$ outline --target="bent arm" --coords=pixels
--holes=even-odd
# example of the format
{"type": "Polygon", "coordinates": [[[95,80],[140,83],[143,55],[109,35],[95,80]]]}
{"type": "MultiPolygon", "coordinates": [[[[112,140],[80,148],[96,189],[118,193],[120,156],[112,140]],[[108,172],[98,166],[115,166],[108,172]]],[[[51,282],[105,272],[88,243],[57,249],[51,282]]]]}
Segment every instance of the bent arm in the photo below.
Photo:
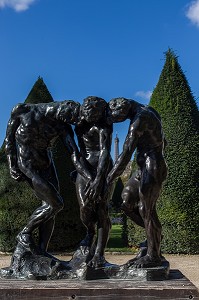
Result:
{"type": "Polygon", "coordinates": [[[100,147],[100,153],[98,163],[96,176],[94,182],[97,184],[102,185],[104,178],[107,173],[107,166],[109,165],[111,157],[110,156],[111,145],[112,137],[112,126],[108,126],[110,127],[102,128],[99,133],[100,147]]]}
{"type": "Polygon", "coordinates": [[[17,180],[20,176],[21,175],[18,167],[17,158],[17,148],[16,144],[15,135],[16,131],[20,124],[20,119],[18,115],[15,114],[17,113],[12,113],[11,116],[10,121],[9,119],[6,132],[5,145],[5,150],[7,157],[9,168],[11,176],[12,177],[17,180]]]}
{"type": "Polygon", "coordinates": [[[91,180],[92,179],[91,175],[86,166],[85,162],[81,156],[78,148],[75,142],[73,133],[72,129],[72,127],[70,131],[67,131],[67,133],[63,141],[69,152],[71,156],[71,159],[78,173],[82,176],[87,180],[91,180]]]}
{"type": "Polygon", "coordinates": [[[104,183],[107,172],[107,169],[110,164],[111,157],[110,154],[111,144],[112,130],[112,126],[108,126],[105,128],[100,128],[99,131],[99,147],[100,145],[99,153],[98,162],[95,179],[94,180],[90,185],[88,185],[85,191],[85,194],[88,199],[92,199],[92,201],[97,201],[97,202],[101,200],[102,192],[103,187],[104,189],[104,183]]]}

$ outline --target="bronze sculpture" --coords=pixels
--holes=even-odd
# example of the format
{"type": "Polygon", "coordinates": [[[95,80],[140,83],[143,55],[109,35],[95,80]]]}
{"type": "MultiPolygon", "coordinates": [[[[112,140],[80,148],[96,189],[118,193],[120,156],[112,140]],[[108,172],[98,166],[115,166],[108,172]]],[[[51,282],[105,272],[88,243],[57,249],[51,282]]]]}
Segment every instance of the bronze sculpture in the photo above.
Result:
{"type": "Polygon", "coordinates": [[[76,188],[80,209],[80,216],[83,223],[87,229],[87,235],[80,245],[86,249],[90,249],[94,242],[94,238],[96,231],[96,225],[98,235],[96,247],[94,256],[88,264],[96,268],[103,266],[105,263],[104,252],[108,239],[111,225],[108,211],[107,202],[111,187],[105,196],[105,191],[106,177],[112,166],[112,160],[110,154],[112,129],[112,125],[107,125],[106,118],[107,104],[105,100],[101,98],[92,96],[86,98],[81,106],[80,113],[80,122],[76,125],[75,130],[77,137],[81,155],[85,161],[85,167],[89,176],[85,179],[82,175],[78,173],[76,183],[76,188]]]}
{"type": "Polygon", "coordinates": [[[107,180],[108,186],[117,177],[121,175],[135,150],[137,150],[136,159],[139,170],[137,174],[130,179],[125,187],[122,195],[123,199],[123,203],[122,207],[126,214],[137,224],[145,228],[147,239],[147,253],[142,254],[128,263],[138,267],[153,267],[161,265],[160,245],[161,241],[161,225],[158,218],[156,210],[156,202],[160,193],[163,181],[167,178],[167,166],[164,157],[163,152],[166,142],[162,128],[160,115],[151,107],[142,105],[133,100],[122,98],[114,98],[109,103],[109,122],[121,122],[129,118],[130,122],[128,133],[123,147],[123,151],[117,160],[113,168],[109,174],[107,180]]]}
{"type": "MultiPolygon", "coordinates": [[[[167,175],[167,168],[163,154],[165,143],[160,116],[153,108],[139,104],[135,101],[123,98],[115,98],[108,103],[102,98],[91,96],[85,99],[82,105],[71,100],[67,101],[44,104],[18,104],[13,110],[7,127],[6,144],[6,151],[11,175],[16,181],[25,180],[29,183],[37,197],[42,200],[42,205],[33,212],[27,224],[17,236],[17,246],[13,255],[10,268],[1,270],[0,275],[7,278],[53,278],[84,278],[88,279],[101,278],[131,278],[143,276],[134,269],[162,267],[162,258],[160,253],[161,227],[156,211],[156,202],[163,183],[167,175]],[[71,261],[67,262],[60,261],[46,252],[53,231],[55,215],[63,208],[63,201],[59,193],[59,185],[51,154],[51,145],[56,138],[60,138],[68,150],[76,170],[71,176],[76,185],[76,190],[80,208],[80,217],[87,230],[87,234],[80,244],[71,261]],[[112,192],[113,183],[116,178],[121,175],[135,150],[139,169],[128,181],[122,193],[123,202],[122,209],[135,223],[146,229],[147,242],[135,259],[131,260],[124,266],[112,265],[106,262],[104,254],[110,231],[111,225],[108,209],[108,201],[112,192]],[[113,123],[123,121],[130,118],[130,125],[123,149],[114,166],[110,154],[113,123]],[[31,235],[35,229],[39,229],[39,244],[37,247],[31,235]],[[74,134],[70,124],[75,125],[75,131],[78,142],[78,147],[74,139],[74,134]],[[89,273],[89,270],[99,271],[99,273],[89,273]]],[[[167,264],[161,271],[162,275],[156,274],[156,269],[152,270],[151,278],[158,276],[167,278],[169,269],[167,264]]]]}
{"type": "Polygon", "coordinates": [[[69,124],[77,122],[79,114],[79,104],[73,101],[64,101],[62,102],[56,102],[40,104],[19,104],[12,109],[11,117],[8,123],[5,143],[5,147],[11,175],[16,181],[24,180],[28,182],[33,190],[36,196],[42,201],[42,205],[33,212],[27,224],[17,236],[17,241],[27,250],[39,254],[46,254],[49,241],[53,231],[55,215],[63,208],[63,201],[59,193],[59,185],[51,153],[51,144],[55,138],[61,138],[66,147],[72,155],[75,152],[78,158],[78,150],[74,141],[72,128],[69,124]],[[39,230],[39,246],[36,246],[31,234],[37,227],[39,230]]]}

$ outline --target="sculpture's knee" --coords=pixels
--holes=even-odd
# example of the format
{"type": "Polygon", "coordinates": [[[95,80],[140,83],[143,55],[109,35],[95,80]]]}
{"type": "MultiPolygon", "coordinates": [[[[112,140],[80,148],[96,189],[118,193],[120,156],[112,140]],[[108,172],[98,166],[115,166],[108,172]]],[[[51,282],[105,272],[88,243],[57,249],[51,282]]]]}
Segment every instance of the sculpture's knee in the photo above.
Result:
{"type": "Polygon", "coordinates": [[[52,205],[48,205],[46,209],[45,209],[46,211],[46,215],[47,213],[48,217],[52,217],[54,216],[63,209],[64,206],[62,202],[58,203],[52,205]]]}

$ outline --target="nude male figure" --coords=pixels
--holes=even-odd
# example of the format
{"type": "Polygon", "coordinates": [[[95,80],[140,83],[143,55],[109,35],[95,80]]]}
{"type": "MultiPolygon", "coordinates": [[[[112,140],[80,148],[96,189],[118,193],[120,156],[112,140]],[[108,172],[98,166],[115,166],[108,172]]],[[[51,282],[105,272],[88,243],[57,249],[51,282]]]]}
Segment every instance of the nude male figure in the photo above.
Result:
{"type": "Polygon", "coordinates": [[[109,196],[109,192],[104,195],[106,184],[106,177],[112,166],[112,160],[110,154],[112,130],[112,125],[108,125],[106,121],[106,113],[107,105],[106,101],[98,97],[91,96],[86,98],[81,106],[80,113],[81,121],[75,128],[81,155],[85,159],[86,163],[85,167],[88,175],[87,179],[78,172],[76,183],[76,187],[80,208],[80,216],[83,223],[87,229],[87,235],[80,245],[86,249],[91,249],[93,244],[97,226],[97,243],[94,255],[90,262],[88,263],[90,267],[99,268],[105,264],[104,252],[109,235],[111,224],[109,216],[107,203],[109,196]]]}
{"type": "Polygon", "coordinates": [[[131,179],[127,183],[122,193],[123,203],[122,208],[129,217],[137,224],[145,228],[147,239],[147,251],[129,262],[129,265],[133,265],[137,267],[154,267],[161,264],[160,246],[161,240],[161,225],[156,212],[156,203],[158,198],[164,181],[167,175],[167,166],[163,154],[165,143],[165,139],[162,128],[161,120],[159,115],[152,107],[141,105],[135,101],[123,98],[116,98],[109,101],[109,123],[120,122],[130,118],[130,123],[127,135],[123,147],[123,151],[118,158],[114,166],[108,175],[107,180],[108,185],[114,181],[114,179],[121,175],[136,149],[136,159],[139,170],[138,173],[133,175],[131,179]]]}
{"type": "Polygon", "coordinates": [[[5,143],[5,147],[11,175],[16,181],[24,180],[28,182],[36,195],[42,202],[41,206],[36,209],[30,217],[27,224],[17,236],[17,241],[27,250],[37,254],[47,254],[47,247],[53,231],[55,216],[63,207],[63,200],[59,192],[59,185],[51,153],[51,146],[55,139],[60,137],[69,152],[76,161],[76,165],[78,165],[78,150],[74,141],[72,127],[68,124],[73,124],[78,121],[79,113],[79,104],[73,101],[58,102],[34,104],[17,104],[12,111],[10,119],[8,123],[5,143]],[[39,245],[36,246],[31,234],[37,227],[39,230],[39,245]]]}

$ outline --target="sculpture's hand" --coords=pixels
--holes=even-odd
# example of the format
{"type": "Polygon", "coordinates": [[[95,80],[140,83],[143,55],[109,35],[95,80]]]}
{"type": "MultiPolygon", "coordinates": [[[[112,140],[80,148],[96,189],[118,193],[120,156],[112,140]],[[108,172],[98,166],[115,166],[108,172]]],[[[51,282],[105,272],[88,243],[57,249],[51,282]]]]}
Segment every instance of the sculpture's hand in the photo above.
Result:
{"type": "Polygon", "coordinates": [[[97,182],[94,180],[93,182],[91,181],[88,182],[85,189],[85,194],[86,198],[93,201],[93,202],[97,200],[98,200],[101,190],[101,186],[100,186],[99,182],[97,182]]]}
{"type": "Polygon", "coordinates": [[[23,178],[23,174],[18,168],[12,167],[10,170],[10,174],[13,179],[17,181],[21,181],[25,178],[23,178]]]}

